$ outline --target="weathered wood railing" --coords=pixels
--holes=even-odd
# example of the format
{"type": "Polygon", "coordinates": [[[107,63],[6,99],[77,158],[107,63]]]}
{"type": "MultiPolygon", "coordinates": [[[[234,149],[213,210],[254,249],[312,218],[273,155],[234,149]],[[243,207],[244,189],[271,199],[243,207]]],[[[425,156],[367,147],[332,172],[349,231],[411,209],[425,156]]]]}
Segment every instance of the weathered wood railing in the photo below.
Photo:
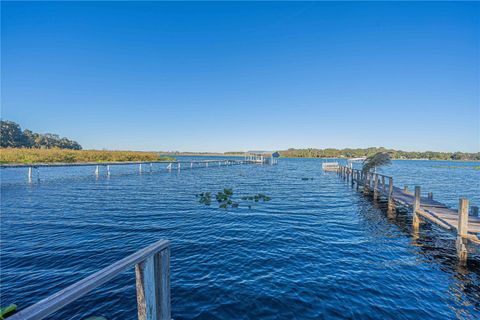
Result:
{"type": "Polygon", "coordinates": [[[444,204],[433,199],[433,193],[429,192],[427,197],[421,197],[421,190],[420,186],[415,186],[415,193],[409,193],[407,185],[402,189],[395,187],[393,183],[393,177],[384,175],[379,173],[369,172],[365,173],[360,170],[345,166],[339,166],[337,173],[345,180],[351,182],[352,188],[356,183],[356,189],[362,188],[364,194],[371,194],[374,200],[386,199],[388,203],[388,210],[396,211],[398,207],[402,207],[411,210],[412,216],[412,226],[414,231],[417,232],[422,221],[428,221],[441,227],[457,236],[457,240],[456,244],[459,257],[464,262],[467,258],[467,252],[466,245],[469,241],[480,246],[480,220],[478,207],[472,206],[469,213],[469,203],[467,199],[463,198],[459,199],[459,205],[457,210],[452,209],[444,204]]]}
{"type": "Polygon", "coordinates": [[[94,289],[114,278],[114,277],[130,268],[135,267],[136,277],[137,303],[138,319],[145,320],[162,320],[171,319],[170,289],[170,242],[165,240],[161,240],[83,279],[27,308],[22,310],[7,319],[12,320],[34,320],[43,319],[58,310],[85,295],[94,289]]]}

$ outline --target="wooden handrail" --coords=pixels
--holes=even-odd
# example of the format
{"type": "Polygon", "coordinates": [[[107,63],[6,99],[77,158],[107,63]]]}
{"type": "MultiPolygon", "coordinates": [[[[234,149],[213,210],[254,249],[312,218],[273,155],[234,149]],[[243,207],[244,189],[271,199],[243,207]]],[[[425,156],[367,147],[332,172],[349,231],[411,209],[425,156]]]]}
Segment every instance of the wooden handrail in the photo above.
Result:
{"type": "Polygon", "coordinates": [[[119,274],[135,266],[137,277],[137,298],[139,319],[170,319],[170,291],[169,270],[170,242],[166,240],[161,240],[111,265],[106,267],[95,273],[71,285],[66,288],[11,316],[8,320],[38,320],[46,317],[65,306],[85,295],[94,289],[107,282],[119,274]],[[145,311],[145,317],[142,317],[141,311],[145,311]]]}

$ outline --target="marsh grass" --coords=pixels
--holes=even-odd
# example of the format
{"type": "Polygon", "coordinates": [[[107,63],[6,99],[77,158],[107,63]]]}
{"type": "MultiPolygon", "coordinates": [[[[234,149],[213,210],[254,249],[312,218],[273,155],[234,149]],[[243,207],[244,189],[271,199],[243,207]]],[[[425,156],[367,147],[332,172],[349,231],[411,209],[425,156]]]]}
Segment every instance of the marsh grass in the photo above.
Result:
{"type": "Polygon", "coordinates": [[[160,157],[158,153],[154,152],[124,151],[87,150],[50,149],[9,148],[0,148],[0,163],[7,164],[54,163],[62,163],[109,162],[149,161],[164,161],[174,160],[174,158],[168,157],[160,157]]]}

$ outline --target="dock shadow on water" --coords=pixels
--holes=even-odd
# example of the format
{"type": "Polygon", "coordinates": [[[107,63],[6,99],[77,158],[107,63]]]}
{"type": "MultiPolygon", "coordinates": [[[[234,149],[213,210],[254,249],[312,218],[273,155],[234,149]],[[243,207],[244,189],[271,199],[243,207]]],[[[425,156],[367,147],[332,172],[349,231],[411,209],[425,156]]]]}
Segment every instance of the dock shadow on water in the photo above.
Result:
{"type": "MultiPolygon", "coordinates": [[[[454,239],[441,234],[429,225],[422,225],[418,237],[412,237],[410,216],[403,214],[389,216],[382,204],[376,204],[351,188],[334,174],[323,174],[318,160],[280,159],[278,166],[228,166],[205,169],[144,172],[95,177],[91,171],[79,171],[76,175],[61,171],[46,172],[41,184],[26,185],[24,179],[2,175],[1,194],[2,205],[1,296],[2,304],[16,303],[21,309],[160,239],[171,240],[171,271],[172,319],[259,319],[266,318],[289,319],[355,318],[360,319],[420,319],[476,319],[480,317],[480,287],[478,258],[471,256],[466,266],[460,266],[456,257],[454,239]],[[220,208],[214,195],[226,187],[234,190],[232,201],[239,201],[239,207],[220,208]],[[198,192],[211,192],[212,206],[199,203],[198,192]],[[270,201],[260,201],[261,195],[269,196],[270,201]]],[[[84,319],[90,316],[104,316],[108,319],[133,319],[137,318],[134,271],[130,270],[53,315],[51,319],[84,319]]],[[[400,164],[416,170],[416,174],[428,176],[429,172],[417,162],[400,164]]],[[[478,171],[471,170],[465,173],[468,179],[477,179],[478,171]]],[[[476,195],[476,190],[464,189],[465,193],[476,195]]],[[[436,192],[439,199],[447,195],[436,192]]],[[[452,174],[464,174],[457,170],[452,174]]]]}

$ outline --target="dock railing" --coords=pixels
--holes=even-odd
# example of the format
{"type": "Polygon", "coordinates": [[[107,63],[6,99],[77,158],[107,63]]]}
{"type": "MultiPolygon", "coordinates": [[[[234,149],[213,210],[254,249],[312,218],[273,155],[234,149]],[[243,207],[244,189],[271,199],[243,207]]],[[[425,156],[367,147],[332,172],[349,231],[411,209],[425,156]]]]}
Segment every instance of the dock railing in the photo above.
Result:
{"type": "Polygon", "coordinates": [[[143,320],[171,320],[170,283],[170,242],[166,240],[161,240],[103,269],[42,300],[37,303],[18,312],[7,319],[12,320],[36,320],[43,319],[48,316],[78,299],[103,284],[111,280],[116,276],[135,266],[136,281],[138,319],[143,320]]]}
{"type": "Polygon", "coordinates": [[[480,246],[480,225],[479,210],[477,206],[471,206],[469,211],[469,200],[460,197],[458,209],[452,209],[440,202],[433,199],[433,193],[429,192],[427,197],[421,197],[421,190],[420,186],[415,186],[414,193],[410,192],[407,186],[400,188],[394,186],[393,177],[374,172],[366,172],[346,166],[340,165],[336,171],[345,181],[351,182],[352,188],[356,183],[356,190],[362,189],[363,193],[372,196],[373,200],[382,200],[388,203],[387,207],[389,211],[396,211],[402,208],[412,213],[412,227],[414,232],[418,232],[420,224],[427,221],[436,225],[447,231],[453,233],[457,238],[456,244],[457,250],[460,260],[467,261],[467,250],[466,245],[470,242],[480,246]]]}

